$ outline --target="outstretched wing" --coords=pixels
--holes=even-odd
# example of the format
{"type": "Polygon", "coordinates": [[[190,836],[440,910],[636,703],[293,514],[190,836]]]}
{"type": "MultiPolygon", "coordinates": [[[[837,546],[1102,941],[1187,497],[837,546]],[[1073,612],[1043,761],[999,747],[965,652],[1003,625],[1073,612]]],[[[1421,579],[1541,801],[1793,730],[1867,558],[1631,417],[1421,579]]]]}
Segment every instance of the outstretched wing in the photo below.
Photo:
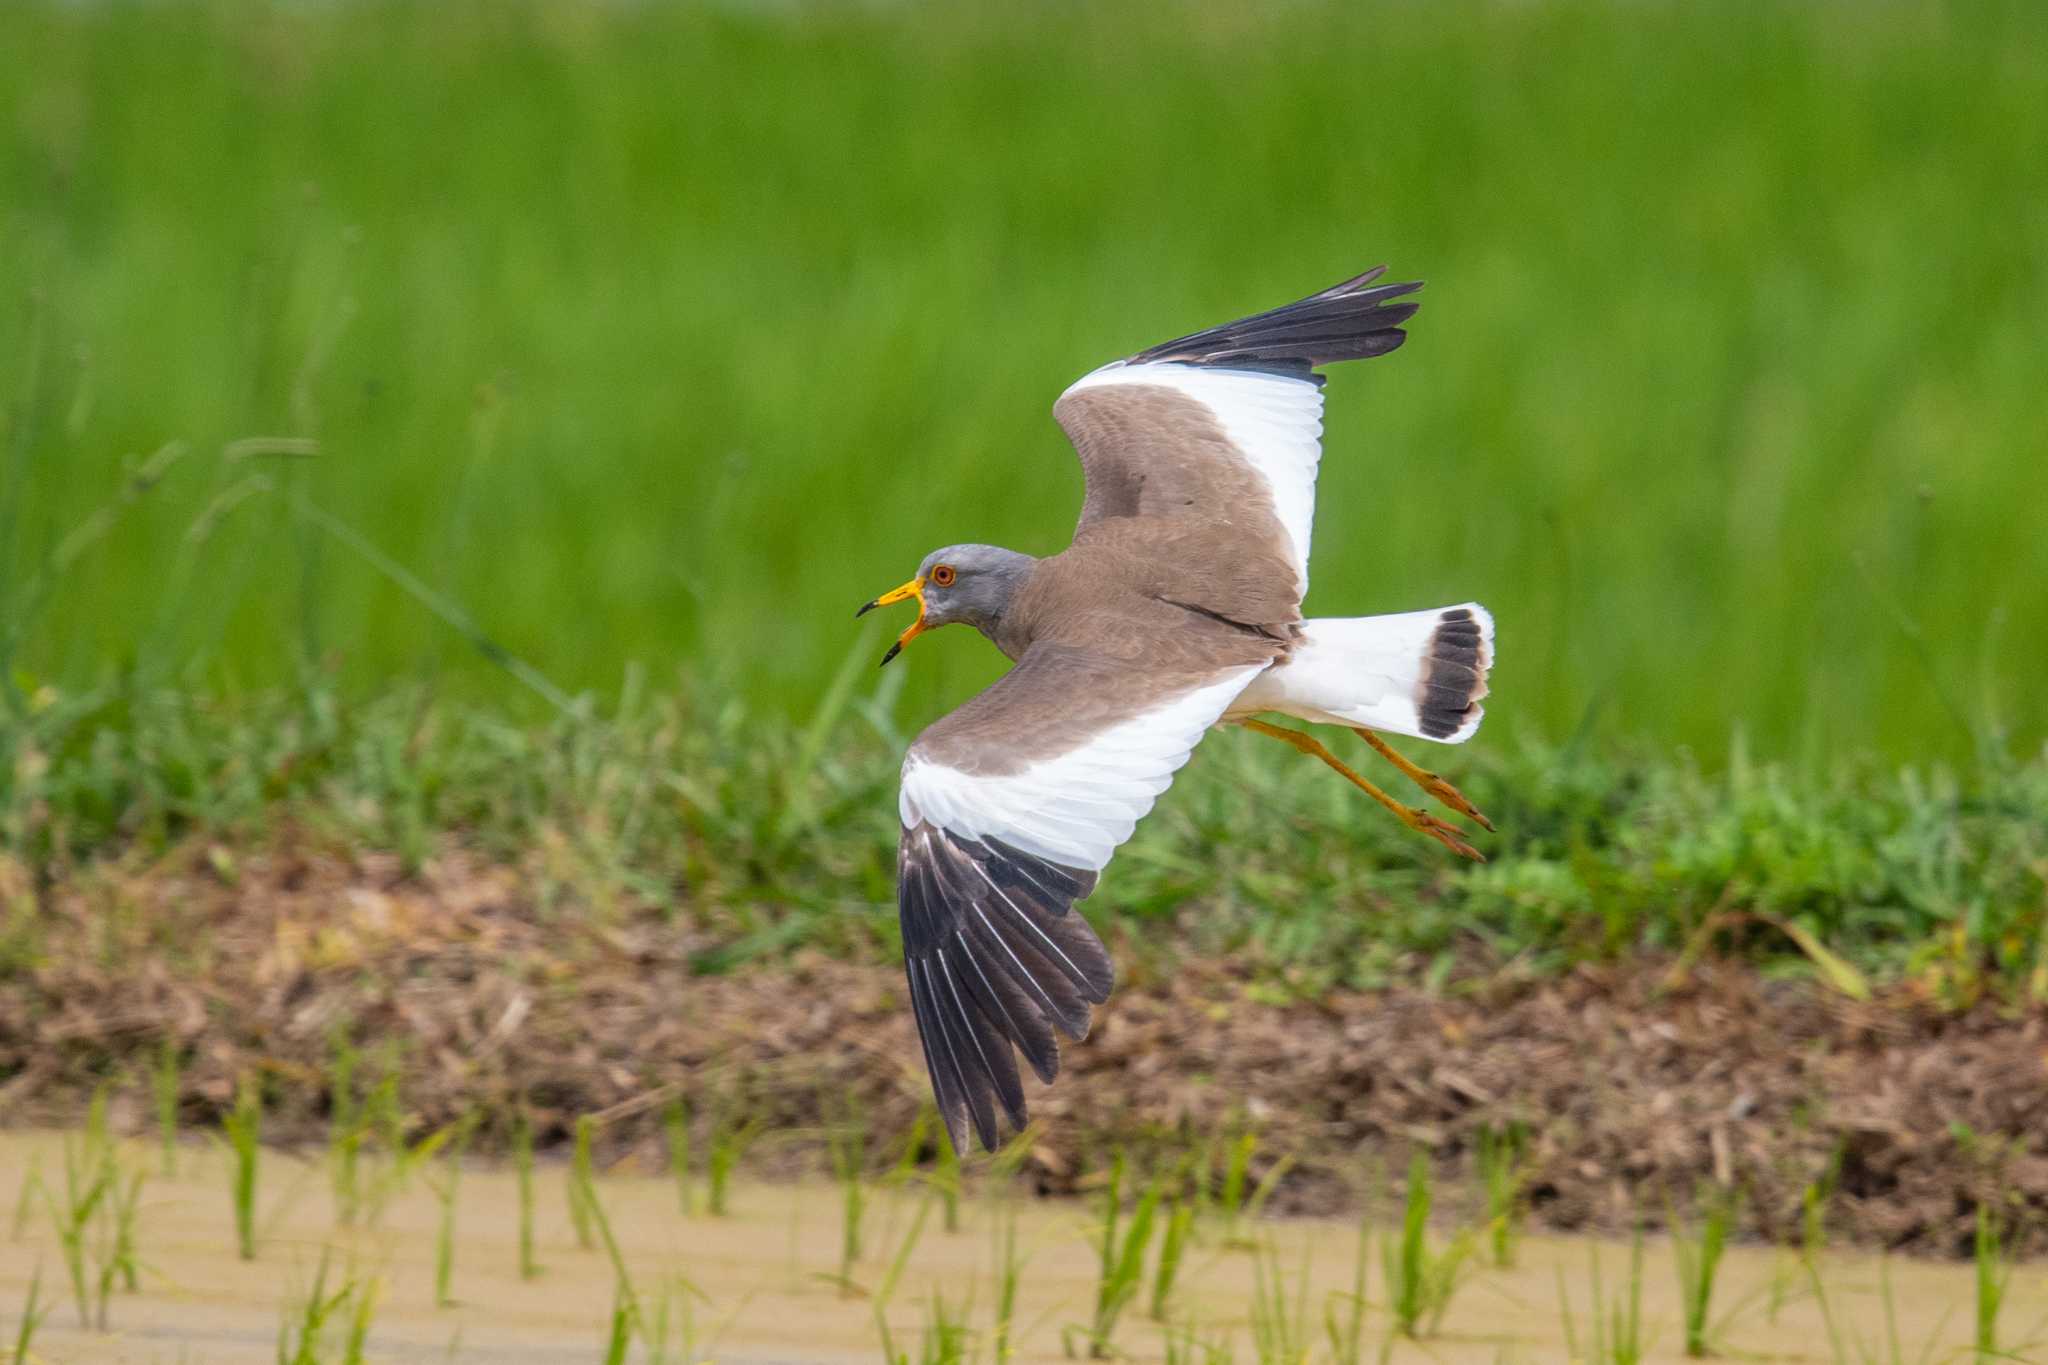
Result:
{"type": "Polygon", "coordinates": [[[1419,305],[1398,300],[1422,288],[1417,282],[1373,286],[1383,266],[1295,303],[1156,346],[1083,376],[1060,397],[1053,411],[1084,465],[1086,491],[1077,538],[1092,524],[1109,518],[1193,518],[1213,524],[1217,537],[1248,562],[1290,564],[1296,577],[1295,601],[1305,592],[1322,424],[1321,365],[1386,354],[1406,340],[1401,326],[1419,305]]]}
{"type": "Polygon", "coordinates": [[[900,798],[899,903],[910,996],[936,1100],[957,1151],[970,1121],[984,1148],[997,1145],[997,1107],[1020,1129],[1028,1113],[1012,1046],[1048,1084],[1060,1066],[1055,1029],[1076,1040],[1087,1034],[1092,1006],[1107,1000],[1114,976],[1108,953],[1072,903],[1093,891],[1098,874],[1168,785],[1196,743],[1262,666],[1235,666],[1195,678],[1142,673],[1135,665],[1064,645],[1041,643],[1027,651],[1012,672],[922,733],[905,757],[900,798]]]}

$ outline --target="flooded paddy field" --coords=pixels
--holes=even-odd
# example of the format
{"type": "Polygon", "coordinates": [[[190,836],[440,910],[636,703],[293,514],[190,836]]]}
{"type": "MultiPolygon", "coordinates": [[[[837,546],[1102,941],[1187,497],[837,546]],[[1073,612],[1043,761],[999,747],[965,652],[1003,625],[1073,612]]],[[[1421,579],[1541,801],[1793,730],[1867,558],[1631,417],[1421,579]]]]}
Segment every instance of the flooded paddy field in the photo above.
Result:
{"type": "MultiPolygon", "coordinates": [[[[638,1308],[624,1359],[733,1364],[885,1360],[884,1326],[897,1353],[916,1359],[995,1360],[1003,1265],[1015,1270],[1007,1350],[1017,1362],[1086,1357],[1100,1289],[1101,1202],[966,1196],[949,1231],[941,1202],[920,1186],[866,1185],[859,1254],[843,1267],[845,1188],[824,1182],[733,1186],[727,1217],[681,1216],[677,1186],[666,1178],[613,1170],[594,1181],[600,1216],[587,1248],[579,1244],[567,1165],[543,1165],[532,1175],[531,1277],[521,1276],[521,1190],[514,1170],[468,1167],[450,1192],[447,1159],[424,1161],[400,1185],[389,1166],[365,1165],[357,1225],[339,1225],[329,1164],[263,1150],[251,1222],[255,1259],[240,1258],[229,1147],[184,1145],[169,1176],[157,1147],[122,1143],[115,1157],[127,1181],[139,1174],[131,1232],[136,1289],[113,1277],[104,1331],[81,1327],[59,1224],[66,1193],[66,1138],[55,1134],[0,1135],[0,1193],[12,1203],[12,1234],[0,1243],[0,1313],[9,1352],[33,1283],[42,1314],[28,1358],[48,1362],[243,1362],[350,1360],[352,1329],[361,1360],[503,1362],[607,1359],[616,1317],[638,1308]],[[330,1309],[309,1355],[296,1355],[312,1306],[330,1309]],[[1006,1256],[1002,1231],[1014,1219],[1014,1253],[1006,1256]]],[[[1387,1253],[1399,1209],[1369,1229],[1363,1314],[1353,1318],[1362,1226],[1354,1219],[1196,1220],[1156,1322],[1157,1238],[1105,1350],[1136,1361],[1340,1361],[1349,1341],[1364,1360],[1476,1362],[1612,1359],[1636,1295],[1642,1360],[1683,1360],[1687,1340],[1676,1245],[1663,1237],[1643,1243],[1638,1274],[1627,1243],[1533,1235],[1518,1240],[1512,1267],[1496,1266],[1482,1237],[1459,1269],[1440,1318],[1418,1341],[1396,1335],[1387,1253]]],[[[1977,1340],[1978,1269],[1971,1264],[1826,1251],[1809,1266],[1792,1250],[1736,1246],[1722,1258],[1706,1318],[1708,1345],[1726,1358],[1782,1361],[1893,1360],[1973,1359],[1977,1340]]],[[[2048,1263],[2006,1269],[1997,1359],[2048,1360],[2048,1263]]],[[[104,1261],[104,1218],[81,1236],[89,1305],[104,1261]]],[[[1434,1230],[1428,1253],[1439,1258],[1456,1234],[1434,1230]]]]}

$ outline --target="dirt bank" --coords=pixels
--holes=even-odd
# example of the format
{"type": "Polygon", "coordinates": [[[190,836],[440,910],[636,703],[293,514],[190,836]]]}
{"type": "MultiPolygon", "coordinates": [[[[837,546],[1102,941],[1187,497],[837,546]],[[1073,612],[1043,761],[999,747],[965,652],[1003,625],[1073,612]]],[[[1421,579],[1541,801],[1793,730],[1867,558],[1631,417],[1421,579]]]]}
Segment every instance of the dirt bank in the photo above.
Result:
{"type": "MultiPolygon", "coordinates": [[[[1044,1127],[1030,1169],[1046,1191],[1072,1190],[1108,1148],[1181,1149],[1256,1127],[1264,1154],[1295,1157],[1274,1207],[1332,1213],[1356,1199],[1360,1172],[1427,1146],[1451,1179],[1468,1172],[1478,1126],[1518,1120],[1530,1128],[1530,1199],[1539,1225],[1616,1233],[1715,1180],[1740,1187],[1747,1231],[1772,1240],[1796,1236],[1802,1191],[1834,1168],[1831,1234],[1861,1244],[1946,1255],[1964,1252],[1979,1202],[2009,1214],[2024,1247],[2048,1246],[2048,1010],[1983,1004],[1957,1013],[1897,990],[1870,1004],[1711,962],[1674,981],[1666,962],[1636,960],[1532,981],[1498,969],[1442,995],[1411,989],[1288,1002],[1226,963],[1182,960],[1172,972],[1131,970],[1057,1087],[1032,1095],[1044,1127]]],[[[543,877],[450,853],[408,877],[388,858],[345,859],[290,847],[245,857],[192,848],[147,867],[86,869],[34,892],[16,867],[0,890],[17,908],[13,960],[0,977],[0,1122],[71,1123],[96,1080],[117,1078],[116,1121],[147,1127],[146,1075],[167,1036],[183,1049],[183,1121],[213,1123],[242,1072],[259,1067],[270,1088],[266,1136],[290,1142],[323,1136],[329,1061],[337,1031],[402,1068],[405,1104],[424,1126],[482,1107],[481,1148],[502,1137],[511,1100],[524,1095],[555,1142],[576,1114],[626,1107],[602,1135],[611,1156],[659,1151],[657,1111],[632,1102],[664,1086],[684,1089],[702,1126],[734,1104],[778,1134],[802,1133],[857,1102],[883,1150],[909,1126],[926,1084],[894,967],[809,960],[727,976],[693,975],[691,960],[708,942],[646,908],[551,910],[543,877]]],[[[760,1169],[790,1171],[813,1163],[817,1146],[799,1136],[757,1147],[760,1169]]]]}

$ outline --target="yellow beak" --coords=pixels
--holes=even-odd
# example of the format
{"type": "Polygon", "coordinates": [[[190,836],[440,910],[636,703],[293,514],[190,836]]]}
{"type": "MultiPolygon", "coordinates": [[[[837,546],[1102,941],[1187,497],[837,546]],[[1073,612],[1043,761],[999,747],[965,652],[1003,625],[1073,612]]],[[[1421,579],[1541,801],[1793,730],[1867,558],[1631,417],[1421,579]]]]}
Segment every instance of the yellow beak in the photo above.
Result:
{"type": "Polygon", "coordinates": [[[914,638],[926,629],[925,605],[923,595],[926,580],[920,576],[868,602],[856,612],[857,617],[877,607],[888,605],[915,597],[919,605],[919,613],[915,622],[902,633],[883,657],[881,664],[886,665],[914,638]]]}

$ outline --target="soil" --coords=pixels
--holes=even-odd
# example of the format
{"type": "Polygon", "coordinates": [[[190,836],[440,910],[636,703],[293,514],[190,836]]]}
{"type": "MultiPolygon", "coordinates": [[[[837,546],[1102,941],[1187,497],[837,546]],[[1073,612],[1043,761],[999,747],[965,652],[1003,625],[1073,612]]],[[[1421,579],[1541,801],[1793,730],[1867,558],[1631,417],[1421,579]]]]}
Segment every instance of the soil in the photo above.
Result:
{"type": "MultiPolygon", "coordinates": [[[[1037,1124],[1026,1172],[1045,1194],[1081,1189],[1114,1147],[1175,1160],[1251,1129],[1260,1136],[1255,1177],[1286,1156],[1271,1208],[1305,1215],[1349,1210],[1419,1145],[1454,1189],[1468,1189],[1481,1126],[1525,1125],[1527,1198],[1538,1227],[1615,1234],[1688,1208],[1704,1186],[1737,1190],[1742,1231],[1774,1242],[1798,1239],[1804,1191],[1823,1183],[1833,1240],[1944,1256],[1967,1255],[1980,1204],[1996,1209],[2023,1253],[2048,1248],[2048,1007],[1940,1007],[1901,987],[1858,1003],[1811,982],[1767,979],[1739,964],[1638,959],[1531,980],[1503,967],[1460,977],[1455,992],[1409,989],[1287,1000],[1235,963],[1181,959],[1170,973],[1130,971],[1053,1088],[1031,1090],[1037,1124]]],[[[304,838],[252,853],[190,846],[151,864],[83,867],[38,887],[20,866],[0,863],[0,905],[33,916],[33,944],[0,973],[0,1126],[75,1125],[93,1086],[111,1077],[116,1127],[142,1133],[152,1124],[146,1079],[167,1037],[183,1048],[181,1121],[214,1125],[245,1072],[267,1079],[266,1141],[324,1141],[332,1041],[343,1030],[364,1050],[363,1076],[385,1061],[401,1069],[405,1104],[422,1131],[479,1110],[478,1151],[504,1141],[514,1103],[524,1098],[545,1145],[562,1143],[575,1116],[600,1111],[603,1157],[659,1161],[661,1102],[687,1097],[702,1150],[714,1122],[759,1121],[751,1169],[785,1176],[818,1169],[821,1125],[861,1113],[879,1165],[893,1160],[927,1090],[894,966],[799,958],[718,977],[691,968],[712,938],[651,908],[567,902],[546,865],[499,866],[452,847],[410,875],[388,856],[342,856],[304,838]]],[[[1124,964],[1161,955],[1111,943],[1124,964]]]]}

